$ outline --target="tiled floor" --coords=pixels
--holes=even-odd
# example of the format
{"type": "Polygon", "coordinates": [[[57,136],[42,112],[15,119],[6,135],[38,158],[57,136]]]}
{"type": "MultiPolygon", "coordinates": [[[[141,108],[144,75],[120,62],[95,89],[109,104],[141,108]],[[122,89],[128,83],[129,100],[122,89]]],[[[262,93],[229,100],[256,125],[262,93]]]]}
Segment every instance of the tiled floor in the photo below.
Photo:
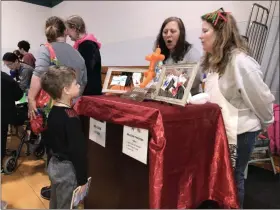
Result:
{"type": "MultiPolygon", "coordinates": [[[[40,191],[43,186],[47,186],[49,184],[49,180],[47,175],[45,171],[45,163],[43,160],[39,160],[35,157],[33,155],[27,156],[22,151],[22,156],[18,162],[18,168],[13,174],[9,175],[1,175],[1,182],[2,186],[1,193],[1,200],[7,201],[8,205],[8,209],[49,209],[49,202],[45,200],[40,197],[40,191]]],[[[13,137],[12,140],[8,138],[8,148],[10,149],[16,148],[19,144],[19,140],[13,137]]]]}

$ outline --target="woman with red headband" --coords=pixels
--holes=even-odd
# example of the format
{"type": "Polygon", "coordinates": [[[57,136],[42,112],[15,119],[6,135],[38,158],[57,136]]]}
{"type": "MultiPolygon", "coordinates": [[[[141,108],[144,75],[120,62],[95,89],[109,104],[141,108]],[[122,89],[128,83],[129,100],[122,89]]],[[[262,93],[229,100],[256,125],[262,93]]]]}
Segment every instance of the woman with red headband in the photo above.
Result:
{"type": "Polygon", "coordinates": [[[250,158],[255,143],[255,139],[262,129],[266,129],[274,121],[273,112],[273,105],[274,97],[263,80],[263,76],[259,64],[250,56],[243,38],[239,33],[235,19],[231,14],[226,12],[222,8],[217,11],[202,16],[202,33],[200,37],[203,48],[205,53],[200,65],[203,73],[206,75],[205,92],[209,94],[211,102],[219,104],[222,108],[222,112],[230,149],[232,162],[235,170],[235,176],[238,192],[238,196],[241,208],[243,207],[244,193],[244,172],[250,158]]]}

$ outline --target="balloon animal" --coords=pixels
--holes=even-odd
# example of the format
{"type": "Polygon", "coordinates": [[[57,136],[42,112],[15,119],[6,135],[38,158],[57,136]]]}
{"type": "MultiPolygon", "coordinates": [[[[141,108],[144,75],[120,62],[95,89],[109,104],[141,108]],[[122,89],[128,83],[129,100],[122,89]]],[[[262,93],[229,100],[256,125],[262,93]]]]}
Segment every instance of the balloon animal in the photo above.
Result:
{"type": "Polygon", "coordinates": [[[144,58],[148,61],[150,61],[149,69],[145,72],[144,73],[144,77],[143,81],[140,85],[140,88],[145,88],[148,83],[154,78],[156,74],[155,71],[155,66],[158,61],[162,61],[166,58],[165,57],[162,53],[161,55],[161,49],[158,47],[153,53],[145,57],[147,58],[144,58]]]}

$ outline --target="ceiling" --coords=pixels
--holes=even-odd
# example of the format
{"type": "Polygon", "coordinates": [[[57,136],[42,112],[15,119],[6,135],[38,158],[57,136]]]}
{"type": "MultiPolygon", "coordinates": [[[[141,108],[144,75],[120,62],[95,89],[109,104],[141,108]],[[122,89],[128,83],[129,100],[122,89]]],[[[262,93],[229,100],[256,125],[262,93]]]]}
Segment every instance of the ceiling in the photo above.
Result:
{"type": "Polygon", "coordinates": [[[64,0],[20,0],[20,1],[29,3],[41,6],[43,6],[51,8],[57,5],[63,1],[64,0]]]}

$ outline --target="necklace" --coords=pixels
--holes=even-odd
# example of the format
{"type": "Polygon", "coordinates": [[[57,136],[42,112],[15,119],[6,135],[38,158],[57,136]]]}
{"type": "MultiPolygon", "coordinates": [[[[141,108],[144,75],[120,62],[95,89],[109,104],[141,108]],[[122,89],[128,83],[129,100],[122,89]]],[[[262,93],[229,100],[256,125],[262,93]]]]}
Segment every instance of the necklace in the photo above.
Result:
{"type": "Polygon", "coordinates": [[[64,105],[65,105],[69,108],[71,108],[71,106],[65,103],[58,101],[56,102],[64,105]]]}

